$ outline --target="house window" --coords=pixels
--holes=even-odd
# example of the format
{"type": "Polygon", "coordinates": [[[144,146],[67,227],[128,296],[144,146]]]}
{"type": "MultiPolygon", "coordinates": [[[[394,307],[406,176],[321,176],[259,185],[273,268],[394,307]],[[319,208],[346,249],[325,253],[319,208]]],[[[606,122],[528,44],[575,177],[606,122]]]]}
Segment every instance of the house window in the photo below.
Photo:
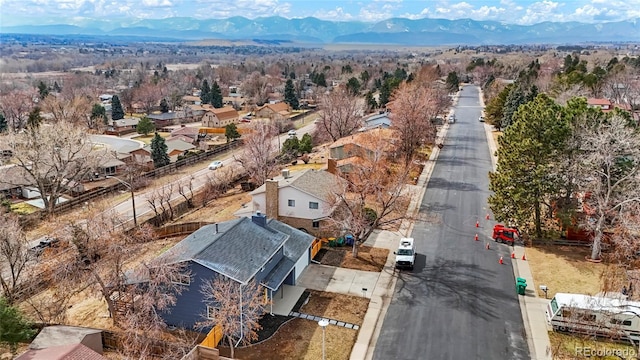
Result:
{"type": "Polygon", "coordinates": [[[288,206],[291,207],[295,207],[295,200],[290,200],[292,199],[288,200],[288,206]]]}
{"type": "Polygon", "coordinates": [[[218,308],[211,306],[207,305],[207,318],[210,319],[214,319],[215,313],[218,309],[218,308]]]}
{"type": "Polygon", "coordinates": [[[309,202],[309,209],[318,209],[319,207],[319,206],[318,202],[309,202]]]}
{"type": "Polygon", "coordinates": [[[174,276],[173,276],[171,280],[171,282],[175,284],[186,285],[190,285],[190,275],[186,274],[178,274],[174,276]]]}
{"type": "Polygon", "coordinates": [[[313,221],[312,223],[312,227],[317,229],[318,228],[320,227],[320,222],[318,221],[313,221]]]}

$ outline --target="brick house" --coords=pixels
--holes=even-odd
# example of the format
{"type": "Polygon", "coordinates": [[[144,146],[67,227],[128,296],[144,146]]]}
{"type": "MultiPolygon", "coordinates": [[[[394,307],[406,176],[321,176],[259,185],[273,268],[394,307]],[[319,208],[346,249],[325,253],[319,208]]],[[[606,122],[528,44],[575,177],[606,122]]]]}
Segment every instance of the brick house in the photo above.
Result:
{"type": "Polygon", "coordinates": [[[204,114],[202,118],[202,126],[204,127],[221,128],[232,123],[238,123],[239,119],[239,113],[232,107],[228,106],[226,107],[218,108],[214,108],[207,110],[204,114]]]}

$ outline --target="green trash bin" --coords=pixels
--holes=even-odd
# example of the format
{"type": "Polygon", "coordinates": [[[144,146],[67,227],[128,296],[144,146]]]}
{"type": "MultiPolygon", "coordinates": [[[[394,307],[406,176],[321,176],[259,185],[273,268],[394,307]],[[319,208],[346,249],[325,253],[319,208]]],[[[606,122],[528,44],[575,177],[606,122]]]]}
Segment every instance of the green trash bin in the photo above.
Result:
{"type": "Polygon", "coordinates": [[[525,295],[526,287],[527,286],[526,283],[518,283],[516,287],[518,295],[525,295]]]}
{"type": "Polygon", "coordinates": [[[526,284],[526,279],[519,277],[516,280],[516,284],[522,283],[526,284]]]}

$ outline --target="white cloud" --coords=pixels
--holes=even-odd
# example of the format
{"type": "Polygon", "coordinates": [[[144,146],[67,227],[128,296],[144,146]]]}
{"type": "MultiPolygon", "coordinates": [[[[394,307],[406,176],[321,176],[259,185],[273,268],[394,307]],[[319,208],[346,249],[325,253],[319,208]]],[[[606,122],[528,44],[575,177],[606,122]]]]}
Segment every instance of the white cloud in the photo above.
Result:
{"type": "Polygon", "coordinates": [[[153,7],[170,7],[174,5],[168,0],[142,0],[142,2],[144,6],[153,7]]]}
{"type": "Polygon", "coordinates": [[[347,21],[355,19],[353,15],[344,11],[343,7],[335,7],[337,8],[327,11],[320,11],[313,14],[312,16],[316,17],[320,19],[328,20],[341,21],[347,21]]]}

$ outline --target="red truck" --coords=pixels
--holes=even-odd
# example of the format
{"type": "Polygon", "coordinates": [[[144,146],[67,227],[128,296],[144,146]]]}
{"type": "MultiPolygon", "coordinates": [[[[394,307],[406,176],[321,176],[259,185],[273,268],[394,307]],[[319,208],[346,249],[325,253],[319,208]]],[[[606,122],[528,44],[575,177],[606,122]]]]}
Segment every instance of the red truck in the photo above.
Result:
{"type": "Polygon", "coordinates": [[[519,234],[517,229],[505,227],[503,224],[497,224],[494,226],[492,238],[497,242],[513,245],[515,240],[519,238],[519,234]]]}

